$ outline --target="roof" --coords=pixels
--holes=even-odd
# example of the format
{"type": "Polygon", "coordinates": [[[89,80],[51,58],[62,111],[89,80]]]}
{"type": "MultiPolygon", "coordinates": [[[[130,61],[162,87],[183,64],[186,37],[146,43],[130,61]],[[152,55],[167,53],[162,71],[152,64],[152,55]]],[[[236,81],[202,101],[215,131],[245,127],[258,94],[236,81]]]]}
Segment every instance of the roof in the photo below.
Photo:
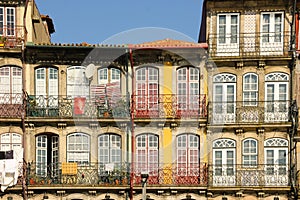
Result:
{"type": "Polygon", "coordinates": [[[167,38],[163,40],[158,40],[150,42],[140,43],[142,44],[129,45],[129,47],[134,48],[206,48],[208,47],[207,43],[196,43],[187,41],[177,40],[167,38]]]}

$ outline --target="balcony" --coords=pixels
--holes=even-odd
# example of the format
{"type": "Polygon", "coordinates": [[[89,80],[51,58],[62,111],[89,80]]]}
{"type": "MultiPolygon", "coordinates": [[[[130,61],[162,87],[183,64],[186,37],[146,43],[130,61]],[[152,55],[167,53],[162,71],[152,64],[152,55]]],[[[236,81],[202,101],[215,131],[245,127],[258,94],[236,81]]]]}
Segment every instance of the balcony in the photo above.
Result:
{"type": "Polygon", "coordinates": [[[0,96],[0,117],[3,118],[20,118],[25,115],[24,114],[25,108],[23,103],[24,95],[21,93],[1,93],[0,96]]]}
{"type": "Polygon", "coordinates": [[[89,97],[73,97],[75,98],[64,96],[37,96],[29,95],[26,100],[27,106],[26,113],[28,117],[33,117],[37,118],[41,117],[46,118],[71,118],[75,117],[88,118],[125,118],[129,116],[128,105],[126,101],[126,97],[119,96],[116,98],[105,99],[101,98],[89,97]]]}
{"type": "Polygon", "coordinates": [[[289,113],[290,101],[267,101],[247,102],[209,102],[208,109],[209,107],[209,123],[213,125],[232,124],[260,124],[281,123],[287,123],[289,120],[289,113]]]}
{"type": "Polygon", "coordinates": [[[162,95],[144,96],[137,95],[133,96],[133,103],[134,101],[133,109],[134,117],[137,118],[147,119],[152,118],[156,119],[161,118],[204,118],[207,116],[206,101],[206,94],[194,95],[178,95],[174,94],[166,95],[162,95]]]}
{"type": "MultiPolygon", "coordinates": [[[[82,164],[82,165],[75,163],[60,163],[48,165],[33,163],[29,163],[27,166],[27,182],[28,186],[55,186],[59,185],[68,186],[74,186],[74,184],[82,186],[104,187],[111,186],[111,187],[120,186],[128,187],[130,183],[130,164],[126,163],[121,163],[117,165],[94,163],[82,164]]],[[[207,186],[207,166],[204,164],[196,164],[192,166],[181,167],[176,164],[171,164],[159,163],[157,164],[153,164],[149,172],[149,176],[147,184],[149,187],[154,186],[207,186]]],[[[133,184],[137,186],[141,186],[141,168],[137,168],[138,165],[134,165],[133,174],[133,184]]]]}
{"type": "Polygon", "coordinates": [[[288,175],[289,175],[288,170],[288,165],[281,165],[277,164],[271,165],[264,164],[260,165],[226,165],[209,165],[209,185],[213,187],[226,187],[230,186],[243,187],[263,187],[267,186],[274,187],[287,187],[289,182],[288,175]]]}
{"type": "Polygon", "coordinates": [[[271,57],[269,56],[279,57],[288,56],[288,52],[290,48],[289,40],[291,36],[287,33],[268,33],[258,32],[256,33],[241,33],[238,35],[228,35],[222,36],[215,34],[210,34],[208,39],[209,43],[208,45],[209,51],[210,56],[215,58],[218,57],[222,58],[223,57],[242,57],[246,58],[265,57],[271,57]]]}
{"type": "Polygon", "coordinates": [[[21,47],[24,40],[25,35],[24,34],[24,27],[22,26],[16,26],[13,28],[11,28],[7,26],[3,26],[3,28],[0,28],[0,49],[1,47],[6,48],[17,48],[21,47]]]}

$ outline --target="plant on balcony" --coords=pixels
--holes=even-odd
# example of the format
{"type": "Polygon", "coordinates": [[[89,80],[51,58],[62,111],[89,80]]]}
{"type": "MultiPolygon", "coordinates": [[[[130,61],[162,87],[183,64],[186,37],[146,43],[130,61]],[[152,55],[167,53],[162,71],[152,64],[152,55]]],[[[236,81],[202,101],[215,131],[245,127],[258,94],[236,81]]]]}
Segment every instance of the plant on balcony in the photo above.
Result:
{"type": "Polygon", "coordinates": [[[0,47],[4,47],[7,40],[7,38],[3,36],[0,36],[0,47]]]}

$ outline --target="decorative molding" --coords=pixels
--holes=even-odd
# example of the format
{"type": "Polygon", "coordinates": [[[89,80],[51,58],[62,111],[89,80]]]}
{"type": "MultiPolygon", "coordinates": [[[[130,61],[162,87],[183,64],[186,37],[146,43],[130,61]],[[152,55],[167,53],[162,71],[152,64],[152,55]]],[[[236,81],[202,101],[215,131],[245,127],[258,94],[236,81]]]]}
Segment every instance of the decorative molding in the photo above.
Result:
{"type": "Polygon", "coordinates": [[[65,123],[59,123],[58,122],[57,127],[61,129],[65,129],[67,126],[67,124],[65,123]]]}
{"type": "Polygon", "coordinates": [[[235,134],[241,134],[245,131],[241,128],[237,128],[239,129],[235,129],[235,134]]]}
{"type": "Polygon", "coordinates": [[[91,129],[97,129],[99,125],[98,123],[90,123],[89,126],[91,129]]]}
{"type": "Polygon", "coordinates": [[[264,128],[257,128],[257,134],[264,134],[265,130],[264,128]]]}
{"type": "Polygon", "coordinates": [[[238,62],[236,62],[236,69],[242,69],[244,65],[244,62],[242,61],[238,62]]]}
{"type": "Polygon", "coordinates": [[[265,65],[266,67],[266,62],[264,61],[258,61],[258,65],[257,68],[260,69],[264,69],[265,65]]]}

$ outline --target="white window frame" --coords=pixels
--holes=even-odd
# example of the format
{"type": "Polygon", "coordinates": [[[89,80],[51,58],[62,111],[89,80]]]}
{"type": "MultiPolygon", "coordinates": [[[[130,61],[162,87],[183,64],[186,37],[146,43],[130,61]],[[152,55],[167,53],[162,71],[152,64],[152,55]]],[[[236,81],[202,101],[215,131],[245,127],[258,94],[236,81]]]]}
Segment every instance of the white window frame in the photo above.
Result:
{"type": "Polygon", "coordinates": [[[254,73],[248,73],[243,76],[243,105],[246,106],[257,106],[258,96],[258,75],[254,73]],[[254,76],[256,80],[251,79],[253,78],[254,76]],[[249,81],[247,81],[247,80],[249,76],[249,81]]]}
{"type": "Polygon", "coordinates": [[[148,172],[150,176],[157,176],[158,174],[159,160],[159,138],[157,135],[150,133],[144,133],[136,136],[136,156],[137,172],[148,172]]]}
{"type": "Polygon", "coordinates": [[[284,31],[283,33],[284,23],[284,13],[282,12],[262,12],[261,15],[261,40],[260,38],[261,46],[260,44],[261,51],[261,55],[279,55],[283,53],[283,37],[284,31]],[[275,18],[276,14],[281,16],[281,20],[279,23],[280,27],[280,31],[276,30],[276,25],[278,25],[278,21],[277,23],[275,18]],[[266,18],[263,16],[269,16],[269,21],[265,21],[266,18]]]}
{"type": "Polygon", "coordinates": [[[217,14],[217,56],[235,56],[239,55],[239,41],[240,17],[240,13],[221,13],[217,14]],[[220,19],[223,15],[225,18],[225,23],[221,25],[221,21],[220,19]],[[236,16],[236,23],[232,23],[233,16],[236,16]],[[224,28],[224,34],[221,34],[221,30],[222,25],[224,28]],[[233,27],[236,27],[236,33],[233,33],[233,27]],[[225,39],[223,40],[225,41],[221,41],[221,38],[225,39]]]}
{"type": "Polygon", "coordinates": [[[113,133],[106,133],[98,136],[98,162],[101,164],[100,168],[105,169],[107,164],[113,165],[115,169],[116,168],[120,168],[121,167],[122,157],[122,140],[121,136],[113,133]]]}
{"type": "Polygon", "coordinates": [[[72,133],[67,136],[67,162],[76,162],[81,165],[86,164],[88,164],[90,161],[90,137],[88,134],[80,132],[74,132],[76,133],[72,133]]]}
{"type": "Polygon", "coordinates": [[[176,137],[177,157],[177,175],[180,176],[197,176],[199,175],[200,163],[200,137],[197,135],[193,133],[185,133],[181,134],[176,137]],[[196,154],[197,158],[195,160],[195,156],[196,154]]]}
{"type": "Polygon", "coordinates": [[[89,96],[89,84],[90,84],[88,79],[85,75],[85,71],[86,67],[82,66],[71,66],[67,68],[67,95],[73,97],[71,98],[78,97],[85,97],[89,96]]]}
{"type": "Polygon", "coordinates": [[[0,9],[2,12],[2,14],[0,14],[0,17],[2,17],[2,21],[0,21],[0,35],[3,36],[15,36],[16,32],[15,30],[16,24],[16,16],[15,7],[5,7],[1,6],[0,9]],[[10,9],[12,12],[12,14],[8,15],[10,9]],[[9,28],[9,27],[11,23],[11,28],[9,28]]]}
{"type": "Polygon", "coordinates": [[[236,182],[235,177],[236,171],[235,173],[236,165],[236,141],[235,141],[231,139],[218,139],[213,142],[213,185],[217,186],[220,185],[235,185],[236,182]],[[217,153],[221,153],[221,157],[220,158],[216,157],[217,153]],[[228,158],[228,153],[232,153],[232,158],[228,158]]]}
{"type": "Polygon", "coordinates": [[[243,140],[243,150],[242,154],[243,160],[243,167],[255,167],[257,165],[258,153],[257,144],[257,140],[252,138],[247,139],[243,140]],[[254,142],[254,146],[252,146],[253,144],[254,142]],[[250,146],[246,146],[246,144],[248,145],[250,146]],[[255,150],[254,151],[254,152],[251,151],[255,150]],[[249,157],[248,158],[248,159],[245,158],[249,157]],[[254,157],[254,159],[251,158],[254,157]],[[250,144],[247,144],[248,143],[250,144]]]}
{"type": "Polygon", "coordinates": [[[22,147],[22,135],[17,133],[4,133],[0,135],[0,149],[1,151],[5,151],[21,149],[22,147]]]}

